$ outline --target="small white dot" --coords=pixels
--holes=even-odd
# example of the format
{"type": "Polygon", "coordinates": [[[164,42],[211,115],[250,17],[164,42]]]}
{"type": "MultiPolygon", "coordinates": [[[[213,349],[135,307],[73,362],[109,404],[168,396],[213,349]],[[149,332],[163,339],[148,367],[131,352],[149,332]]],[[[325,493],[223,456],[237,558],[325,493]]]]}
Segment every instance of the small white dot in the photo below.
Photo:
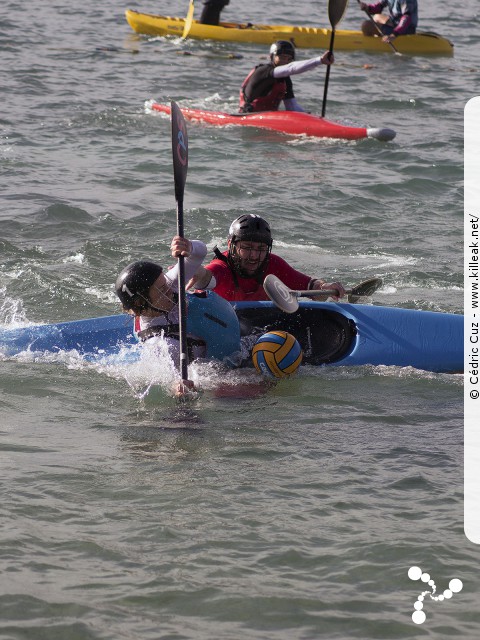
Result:
{"type": "Polygon", "coordinates": [[[418,611],[419,611],[423,609],[423,603],[418,601],[416,603],[415,601],[414,608],[418,611]]]}
{"type": "Polygon", "coordinates": [[[439,601],[443,601],[444,599],[444,595],[440,594],[438,597],[438,599],[439,601]]]}
{"type": "Polygon", "coordinates": [[[424,602],[424,597],[423,595],[419,595],[418,597],[418,601],[422,602],[423,600],[424,602]]]}
{"type": "Polygon", "coordinates": [[[425,613],[422,611],[415,611],[412,615],[412,619],[415,624],[421,624],[425,621],[426,617],[425,613]]]}
{"type": "Polygon", "coordinates": [[[453,594],[451,590],[447,589],[443,592],[443,594],[446,599],[450,599],[451,598],[453,594]]]}
{"type": "Polygon", "coordinates": [[[449,589],[454,593],[458,593],[462,590],[463,586],[463,584],[461,580],[457,579],[452,579],[449,583],[449,589]]]}
{"type": "Polygon", "coordinates": [[[421,581],[427,583],[430,579],[430,575],[427,573],[423,573],[421,576],[421,581]]]}
{"type": "Polygon", "coordinates": [[[419,580],[422,574],[422,572],[421,568],[416,566],[411,566],[408,572],[408,577],[412,580],[419,580]]]}
{"type": "Polygon", "coordinates": [[[428,583],[430,586],[434,586],[435,582],[434,584],[434,580],[429,580],[428,583]]]}

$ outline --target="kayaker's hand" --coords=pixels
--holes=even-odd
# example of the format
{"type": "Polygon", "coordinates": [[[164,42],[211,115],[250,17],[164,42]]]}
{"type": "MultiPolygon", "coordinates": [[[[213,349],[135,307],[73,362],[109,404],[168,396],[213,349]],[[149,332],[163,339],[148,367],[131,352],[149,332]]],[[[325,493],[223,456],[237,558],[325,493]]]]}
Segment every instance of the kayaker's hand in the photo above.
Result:
{"type": "Polygon", "coordinates": [[[395,34],[389,34],[391,35],[386,35],[382,37],[382,41],[387,44],[391,43],[395,38],[396,37],[395,34]]]}
{"type": "Polygon", "coordinates": [[[368,12],[368,8],[369,8],[367,3],[361,2],[359,4],[361,10],[367,12],[368,12]]]}
{"type": "Polygon", "coordinates": [[[321,289],[330,290],[330,289],[339,291],[337,296],[328,296],[331,298],[335,301],[339,301],[339,298],[344,297],[346,294],[345,288],[343,286],[340,282],[329,282],[331,283],[325,282],[327,283],[322,284],[320,288],[321,289]]]}
{"type": "MultiPolygon", "coordinates": [[[[327,282],[318,279],[313,282],[313,286],[310,287],[315,290],[338,290],[338,296],[327,295],[323,298],[326,300],[329,297],[336,301],[340,298],[346,295],[345,287],[339,282],[327,282]]],[[[315,296],[315,300],[321,300],[321,297],[315,296]]]]}
{"type": "Polygon", "coordinates": [[[175,397],[179,399],[183,399],[190,395],[191,395],[197,391],[193,381],[186,379],[188,380],[182,380],[177,383],[174,390],[175,397]]]}
{"type": "Polygon", "coordinates": [[[329,51],[325,52],[321,58],[321,63],[328,66],[334,63],[334,57],[333,52],[329,51]]]}
{"type": "Polygon", "coordinates": [[[192,251],[192,243],[187,238],[183,238],[179,236],[175,236],[172,240],[170,249],[172,257],[177,258],[180,256],[188,257],[192,251]]]}

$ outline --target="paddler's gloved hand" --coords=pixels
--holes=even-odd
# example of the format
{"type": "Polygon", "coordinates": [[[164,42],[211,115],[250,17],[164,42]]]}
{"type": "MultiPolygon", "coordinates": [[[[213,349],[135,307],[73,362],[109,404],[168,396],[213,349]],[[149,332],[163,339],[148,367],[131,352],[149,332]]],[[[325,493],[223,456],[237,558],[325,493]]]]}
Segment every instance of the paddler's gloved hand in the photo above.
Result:
{"type": "Polygon", "coordinates": [[[392,34],[386,35],[382,37],[382,41],[388,44],[392,42],[395,38],[396,36],[393,32],[392,34]]]}
{"type": "Polygon", "coordinates": [[[321,63],[328,66],[334,63],[334,57],[333,52],[327,51],[322,55],[321,59],[321,63]]]}
{"type": "Polygon", "coordinates": [[[174,390],[174,394],[177,399],[182,399],[192,395],[192,394],[196,393],[197,390],[192,380],[185,379],[187,380],[182,380],[175,385],[174,390]]]}
{"type": "Polygon", "coordinates": [[[338,291],[338,296],[328,296],[331,297],[334,301],[338,301],[340,297],[341,298],[345,296],[346,294],[345,288],[343,286],[340,282],[334,282],[330,283],[326,283],[322,285],[321,289],[333,289],[338,291]]]}
{"type": "MultiPolygon", "coordinates": [[[[326,294],[325,299],[330,298],[335,301],[337,301],[346,295],[346,291],[343,285],[339,282],[327,282],[323,280],[315,280],[310,287],[311,289],[320,290],[337,290],[338,294],[337,296],[327,295],[326,294]]],[[[315,299],[321,300],[321,297],[315,295],[315,299]]]]}
{"type": "Polygon", "coordinates": [[[367,3],[361,2],[359,3],[360,9],[363,11],[367,11],[368,13],[368,8],[369,8],[367,3]]]}
{"type": "Polygon", "coordinates": [[[192,251],[192,245],[191,241],[186,238],[183,238],[179,236],[175,236],[172,240],[170,249],[172,257],[177,258],[180,256],[189,257],[192,251]]]}

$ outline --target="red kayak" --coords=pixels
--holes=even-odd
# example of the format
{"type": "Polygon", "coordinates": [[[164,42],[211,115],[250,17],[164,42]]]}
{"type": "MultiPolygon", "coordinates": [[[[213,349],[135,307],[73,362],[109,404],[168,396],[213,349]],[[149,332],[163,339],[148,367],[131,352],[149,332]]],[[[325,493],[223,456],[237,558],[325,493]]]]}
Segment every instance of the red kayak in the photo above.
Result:
{"type": "MultiPolygon", "coordinates": [[[[180,107],[184,117],[188,120],[202,122],[218,126],[238,125],[262,128],[278,131],[285,134],[353,140],[372,138],[383,141],[390,141],[396,136],[396,132],[388,128],[369,128],[345,126],[305,112],[285,111],[270,111],[242,114],[234,114],[184,107],[180,107]]],[[[161,104],[152,101],[147,103],[147,107],[153,110],[169,114],[171,109],[170,105],[161,104]]]]}

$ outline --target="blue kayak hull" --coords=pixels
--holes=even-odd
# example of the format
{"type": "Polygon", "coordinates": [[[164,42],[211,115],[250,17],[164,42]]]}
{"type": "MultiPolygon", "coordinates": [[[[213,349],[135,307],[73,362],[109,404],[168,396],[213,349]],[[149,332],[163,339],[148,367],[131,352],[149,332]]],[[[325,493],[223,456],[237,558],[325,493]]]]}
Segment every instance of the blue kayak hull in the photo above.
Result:
{"type": "MultiPolygon", "coordinates": [[[[335,366],[359,366],[364,365],[409,366],[427,371],[457,373],[463,371],[464,332],[462,315],[431,312],[378,306],[302,301],[298,313],[286,314],[277,309],[271,302],[233,303],[243,334],[262,332],[274,328],[281,328],[294,334],[303,348],[307,364],[335,366]]],[[[122,347],[137,344],[132,319],[124,314],[76,321],[11,329],[0,329],[0,353],[9,358],[26,351],[37,352],[55,352],[76,350],[81,355],[100,357],[117,354],[122,347]]]]}

